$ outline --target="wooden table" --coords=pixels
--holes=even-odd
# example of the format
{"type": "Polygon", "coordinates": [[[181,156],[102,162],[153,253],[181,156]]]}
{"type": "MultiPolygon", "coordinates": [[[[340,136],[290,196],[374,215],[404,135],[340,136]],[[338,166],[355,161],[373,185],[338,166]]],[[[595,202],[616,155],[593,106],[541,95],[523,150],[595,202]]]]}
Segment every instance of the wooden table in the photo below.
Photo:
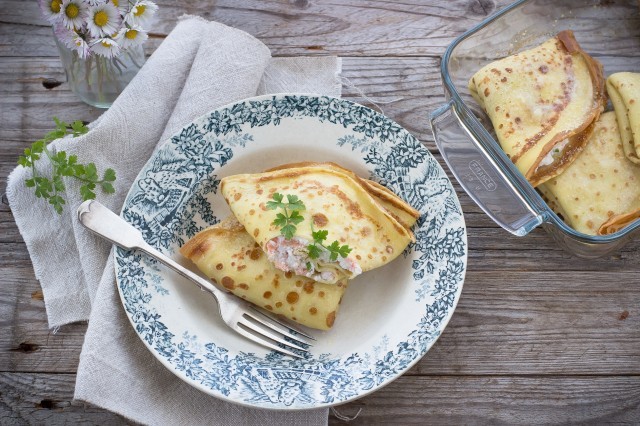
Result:
{"type": "MultiPolygon", "coordinates": [[[[463,293],[452,321],[429,353],[411,370],[384,389],[339,408],[347,416],[363,409],[355,423],[475,423],[640,422],[640,239],[616,254],[599,260],[579,260],[560,250],[543,230],[537,229],[525,238],[514,237],[497,227],[456,184],[468,227],[469,263],[463,293]]],[[[407,1],[283,1],[191,0],[178,2],[160,1],[159,22],[147,46],[150,54],[183,13],[195,14],[243,29],[265,42],[275,55],[338,55],[344,58],[344,76],[363,93],[380,102],[385,114],[403,125],[424,142],[439,159],[428,126],[428,113],[444,101],[438,66],[441,53],[454,38],[508,2],[504,0],[407,1]]],[[[86,324],[67,325],[54,332],[48,329],[42,293],[34,275],[28,254],[7,204],[0,204],[0,423],[72,423],[117,424],[127,421],[112,413],[72,400],[76,372],[86,324]]],[[[94,120],[101,112],[82,103],[67,88],[50,29],[41,21],[36,2],[0,0],[0,187],[4,193],[6,179],[21,151],[51,128],[51,118],[94,120]]],[[[355,89],[346,87],[343,97],[367,104],[355,89]]],[[[328,422],[341,423],[333,415],[328,422]]]]}

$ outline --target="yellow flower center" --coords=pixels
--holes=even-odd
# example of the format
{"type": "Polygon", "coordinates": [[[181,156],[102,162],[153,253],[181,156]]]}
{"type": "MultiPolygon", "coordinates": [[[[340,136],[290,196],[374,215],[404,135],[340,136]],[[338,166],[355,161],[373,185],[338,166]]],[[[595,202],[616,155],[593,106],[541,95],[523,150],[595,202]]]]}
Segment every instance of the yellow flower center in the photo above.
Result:
{"type": "Polygon", "coordinates": [[[126,38],[132,40],[136,38],[139,31],[131,29],[126,31],[125,36],[126,38]]]}
{"type": "Polygon", "coordinates": [[[52,0],[50,3],[50,10],[54,13],[59,13],[61,9],[61,0],[52,0]]]}
{"type": "Polygon", "coordinates": [[[112,0],[112,4],[113,3],[115,7],[119,7],[119,0],[112,0]]]}
{"type": "Polygon", "coordinates": [[[103,41],[102,40],[101,45],[106,48],[111,48],[112,46],[111,44],[105,41],[103,41]]]}
{"type": "Polygon", "coordinates": [[[144,14],[145,10],[146,10],[146,6],[144,5],[138,5],[136,8],[135,13],[134,11],[134,16],[138,17],[144,14]]]}
{"type": "Polygon", "coordinates": [[[69,3],[71,4],[68,4],[65,10],[65,13],[67,17],[71,19],[76,19],[74,18],[78,17],[80,11],[78,6],[73,3],[69,3]]]}
{"type": "Polygon", "coordinates": [[[109,19],[108,13],[103,10],[101,10],[96,13],[95,14],[93,19],[95,24],[100,27],[104,26],[108,23],[109,19]]]}

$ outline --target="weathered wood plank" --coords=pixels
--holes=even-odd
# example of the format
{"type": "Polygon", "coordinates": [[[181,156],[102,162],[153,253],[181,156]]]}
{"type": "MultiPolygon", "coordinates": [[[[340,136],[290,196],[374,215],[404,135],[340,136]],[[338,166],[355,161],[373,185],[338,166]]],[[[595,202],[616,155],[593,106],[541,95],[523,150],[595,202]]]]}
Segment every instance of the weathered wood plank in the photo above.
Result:
{"type": "Polygon", "coordinates": [[[91,424],[128,425],[133,423],[118,415],[82,402],[73,401],[73,397],[75,382],[75,374],[28,374],[0,373],[0,423],[6,425],[39,424],[91,424]]]}
{"type": "MultiPolygon", "coordinates": [[[[402,2],[372,1],[365,3],[354,1],[311,2],[304,0],[290,2],[220,1],[213,3],[206,1],[177,2],[166,0],[157,2],[160,6],[153,33],[161,37],[169,33],[182,14],[194,14],[241,29],[259,38],[278,55],[298,55],[312,52],[328,54],[381,56],[388,55],[439,55],[453,38],[478,23],[496,9],[496,2],[499,7],[508,4],[510,0],[456,0],[444,3],[414,0],[402,2]]],[[[0,30],[0,56],[55,56],[55,44],[35,2],[9,1],[3,0],[0,5],[5,10],[18,11],[11,19],[1,18],[5,23],[0,30]]],[[[160,41],[160,37],[152,37],[147,45],[150,50],[154,49],[160,41]]]]}
{"type": "MultiPolygon", "coordinates": [[[[385,114],[405,127],[420,139],[427,142],[431,152],[436,152],[428,120],[429,113],[444,103],[444,94],[440,78],[439,61],[433,58],[422,57],[416,58],[393,57],[387,58],[357,57],[344,57],[343,61],[344,97],[377,109],[381,109],[385,114]]],[[[50,128],[53,114],[67,120],[78,119],[90,121],[101,115],[101,110],[82,104],[69,89],[58,58],[37,57],[33,58],[4,58],[0,63],[0,93],[2,105],[0,115],[3,125],[0,131],[0,140],[29,141],[41,137],[43,132],[50,128]],[[43,82],[48,82],[49,89],[44,87],[43,82]]],[[[603,57],[603,61],[607,66],[607,73],[640,68],[640,58],[603,57]]]]}
{"type": "MultiPolygon", "coordinates": [[[[405,376],[367,397],[336,408],[345,415],[353,415],[363,408],[357,419],[347,424],[457,424],[582,424],[625,423],[636,424],[640,416],[640,376],[617,377],[448,377],[444,376],[424,377],[409,377],[405,376]]],[[[330,425],[344,424],[330,416],[330,425]]]]}
{"type": "MultiPolygon", "coordinates": [[[[311,2],[304,0],[290,2],[222,1],[211,3],[207,1],[177,2],[159,1],[158,21],[152,29],[153,35],[145,47],[151,52],[175,25],[179,16],[185,13],[199,15],[243,30],[259,38],[277,55],[302,55],[310,52],[348,56],[413,56],[440,55],[454,38],[477,24],[495,11],[512,2],[508,0],[455,0],[444,3],[413,0],[400,2],[378,1],[361,2],[353,1],[311,2]]],[[[5,10],[18,11],[9,20],[0,18],[4,22],[0,31],[0,56],[56,56],[55,43],[35,3],[3,0],[0,5],[5,10]]],[[[599,43],[589,39],[581,41],[586,50],[597,55],[614,53],[625,56],[635,56],[637,44],[616,38],[616,33],[609,33],[607,43],[599,43]]],[[[598,23],[594,22],[591,32],[587,21],[582,24],[586,35],[593,31],[598,39],[598,23]]],[[[628,19],[632,25],[640,20],[630,4],[628,19]]],[[[589,5],[586,16],[596,13],[589,5]]],[[[605,8],[599,13],[607,13],[605,8]]]]}
{"type": "MultiPolygon", "coordinates": [[[[473,423],[492,424],[501,423],[514,424],[603,423],[635,423],[640,415],[640,376],[617,377],[496,377],[404,376],[366,398],[338,407],[339,413],[352,416],[362,407],[358,418],[348,424],[444,424],[473,423]]],[[[0,376],[0,422],[15,424],[51,423],[130,424],[123,417],[72,400],[75,376],[71,374],[44,374],[4,373],[0,376]]],[[[331,425],[344,424],[330,414],[329,421],[331,425]]]]}

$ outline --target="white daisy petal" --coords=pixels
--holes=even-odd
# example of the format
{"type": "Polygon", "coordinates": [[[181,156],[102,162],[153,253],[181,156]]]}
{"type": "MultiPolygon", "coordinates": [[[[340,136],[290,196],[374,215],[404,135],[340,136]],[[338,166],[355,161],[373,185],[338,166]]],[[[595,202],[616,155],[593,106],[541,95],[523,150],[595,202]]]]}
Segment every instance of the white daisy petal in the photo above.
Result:
{"type": "Polygon", "coordinates": [[[130,28],[122,28],[116,37],[116,40],[122,49],[125,50],[135,46],[137,46],[145,42],[148,38],[147,32],[142,29],[143,28],[138,26],[134,26],[130,28]]]}
{"type": "Polygon", "coordinates": [[[102,38],[94,41],[91,45],[90,50],[98,55],[103,56],[108,58],[112,58],[116,56],[120,53],[120,49],[117,43],[113,40],[109,38],[102,38]]]}
{"type": "Polygon", "coordinates": [[[61,18],[62,0],[39,0],[40,7],[44,16],[46,20],[52,23],[58,22],[61,18]]]}
{"type": "Polygon", "coordinates": [[[67,28],[60,22],[58,22],[53,25],[53,30],[56,37],[60,42],[70,49],[72,49],[74,45],[73,40],[76,34],[74,31],[67,28]]]}
{"type": "Polygon", "coordinates": [[[73,46],[72,49],[77,52],[78,56],[82,59],[86,59],[90,54],[90,49],[88,44],[80,35],[76,34],[72,39],[73,46]]]}
{"type": "Polygon", "coordinates": [[[90,8],[88,13],[87,22],[87,27],[90,33],[94,37],[103,37],[108,35],[112,35],[118,32],[119,27],[121,23],[119,12],[113,4],[105,3],[90,8]]]}
{"type": "Polygon", "coordinates": [[[86,8],[85,4],[80,0],[63,0],[61,7],[61,13],[62,21],[65,27],[71,29],[81,28],[85,24],[84,17],[85,19],[86,8]]]}
{"type": "Polygon", "coordinates": [[[138,0],[131,8],[125,17],[125,22],[130,25],[147,26],[151,21],[153,16],[159,7],[153,2],[148,0],[138,0]]]}
{"type": "Polygon", "coordinates": [[[131,5],[130,4],[129,0],[109,0],[109,2],[115,6],[119,11],[122,16],[125,16],[129,11],[131,5]]]}

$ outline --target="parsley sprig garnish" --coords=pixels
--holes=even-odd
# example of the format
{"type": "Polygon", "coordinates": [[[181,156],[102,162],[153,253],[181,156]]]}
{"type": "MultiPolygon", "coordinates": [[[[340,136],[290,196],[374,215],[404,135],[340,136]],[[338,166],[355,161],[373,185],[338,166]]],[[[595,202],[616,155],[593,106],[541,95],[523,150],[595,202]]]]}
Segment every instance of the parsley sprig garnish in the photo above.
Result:
{"type": "Polygon", "coordinates": [[[327,238],[328,234],[328,230],[321,230],[317,231],[313,231],[312,236],[314,240],[307,248],[310,259],[317,259],[322,254],[322,248],[326,249],[329,253],[329,259],[332,261],[336,261],[339,257],[346,258],[352,249],[347,245],[341,245],[337,240],[333,241],[330,245],[326,246],[324,242],[327,238]]]}
{"type": "MultiPolygon", "coordinates": [[[[306,209],[304,203],[295,195],[286,195],[287,202],[283,202],[285,196],[277,192],[272,195],[273,201],[268,201],[266,205],[267,209],[271,210],[282,209],[284,213],[278,213],[272,224],[281,228],[280,233],[287,239],[291,239],[294,235],[297,229],[296,225],[302,222],[305,218],[298,212],[306,209]]],[[[306,246],[310,259],[316,259],[321,256],[323,249],[329,252],[329,260],[335,261],[340,257],[345,258],[353,250],[347,245],[340,245],[339,241],[335,240],[329,245],[324,244],[328,236],[328,230],[322,230],[314,231],[313,224],[311,226],[313,243],[306,246]]],[[[307,263],[307,269],[311,269],[309,263],[307,263]]]]}
{"type": "Polygon", "coordinates": [[[87,133],[89,129],[80,120],[69,124],[54,117],[56,128],[24,150],[24,154],[19,157],[18,164],[32,170],[32,177],[25,180],[26,187],[34,188],[36,197],[46,199],[60,215],[66,201],[61,195],[65,190],[65,185],[62,177],[72,177],[83,182],[80,189],[83,200],[96,198],[95,190],[99,185],[104,193],[115,193],[112,183],[116,180],[116,172],[110,168],[106,170],[100,180],[95,163],[79,164],[75,155],[69,155],[64,151],[49,150],[47,145],[52,141],[70,134],[74,137],[87,133]],[[36,168],[36,161],[42,159],[49,159],[52,165],[52,174],[50,178],[40,175],[36,168]]]}
{"type": "Polygon", "coordinates": [[[281,234],[287,239],[291,239],[294,235],[297,229],[296,226],[305,219],[298,211],[306,210],[304,204],[296,195],[287,195],[287,203],[283,202],[284,198],[282,194],[275,192],[272,197],[274,201],[268,201],[266,205],[268,210],[282,209],[284,213],[278,213],[272,224],[281,228],[280,230],[281,234]]]}

